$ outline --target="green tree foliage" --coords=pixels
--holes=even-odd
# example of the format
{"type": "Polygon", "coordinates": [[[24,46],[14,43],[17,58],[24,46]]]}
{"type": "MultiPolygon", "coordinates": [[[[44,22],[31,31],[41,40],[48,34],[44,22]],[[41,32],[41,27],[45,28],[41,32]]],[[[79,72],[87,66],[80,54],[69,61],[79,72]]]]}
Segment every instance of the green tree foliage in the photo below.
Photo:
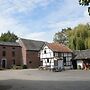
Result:
{"type": "Polygon", "coordinates": [[[74,50],[82,50],[90,48],[90,25],[89,24],[83,25],[84,24],[79,24],[78,26],[74,28],[70,31],[67,32],[68,36],[69,44],[68,42],[69,47],[73,49],[74,50]]]}
{"type": "Polygon", "coordinates": [[[90,25],[89,24],[83,25],[84,24],[79,24],[79,25],[73,28],[74,29],[68,28],[64,29],[60,32],[57,32],[54,36],[54,41],[57,42],[66,44],[73,50],[81,50],[90,49],[90,25]]]}
{"type": "Polygon", "coordinates": [[[0,41],[11,42],[15,42],[18,38],[15,34],[10,32],[9,30],[7,33],[2,33],[0,37],[0,41]]]}
{"type": "Polygon", "coordinates": [[[90,0],[79,0],[79,4],[81,5],[88,6],[90,2],[90,0]]]}
{"type": "MultiPolygon", "coordinates": [[[[79,0],[79,3],[80,5],[89,6],[90,2],[90,0],[79,0]]],[[[88,10],[90,16],[90,7],[88,7],[88,10]]]]}
{"type": "Polygon", "coordinates": [[[67,35],[65,34],[66,30],[67,29],[62,29],[62,31],[60,32],[55,33],[53,40],[55,42],[62,43],[63,44],[67,44],[67,35]]]}

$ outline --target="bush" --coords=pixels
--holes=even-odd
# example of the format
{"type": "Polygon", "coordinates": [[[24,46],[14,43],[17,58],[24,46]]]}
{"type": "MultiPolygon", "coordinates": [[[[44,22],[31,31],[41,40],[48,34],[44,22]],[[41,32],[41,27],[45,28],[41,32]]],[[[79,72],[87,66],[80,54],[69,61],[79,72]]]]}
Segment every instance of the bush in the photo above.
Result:
{"type": "Polygon", "coordinates": [[[4,70],[4,68],[0,67],[0,70],[4,70]]]}
{"type": "Polygon", "coordinates": [[[22,67],[23,69],[27,69],[27,65],[23,65],[22,67]]]}
{"type": "Polygon", "coordinates": [[[13,69],[22,69],[22,66],[14,65],[13,64],[13,69]]]}

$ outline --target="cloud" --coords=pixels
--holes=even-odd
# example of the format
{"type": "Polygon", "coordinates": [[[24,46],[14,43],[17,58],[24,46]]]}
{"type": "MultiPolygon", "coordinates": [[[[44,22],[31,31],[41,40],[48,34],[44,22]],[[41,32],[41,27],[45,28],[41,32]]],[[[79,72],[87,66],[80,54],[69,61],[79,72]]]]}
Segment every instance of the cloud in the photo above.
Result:
{"type": "Polygon", "coordinates": [[[34,10],[37,6],[41,5],[42,7],[46,7],[49,3],[50,2],[53,0],[48,0],[50,1],[46,0],[0,0],[0,33],[5,32],[9,30],[13,32],[14,32],[20,36],[23,36],[26,32],[26,35],[28,30],[30,33],[30,29],[28,27],[27,28],[23,22],[22,24],[22,21],[17,20],[12,14],[13,12],[14,14],[14,12],[18,14],[19,13],[28,13],[28,11],[30,11],[34,10]]]}
{"type": "Polygon", "coordinates": [[[25,30],[27,33],[28,28],[26,27],[22,24],[21,24],[16,20],[15,19],[3,16],[0,16],[0,34],[3,33],[7,32],[8,31],[14,32],[16,34],[20,37],[21,36],[25,34],[25,30]],[[24,32],[24,33],[23,34],[23,32],[24,32]]]}
{"type": "Polygon", "coordinates": [[[48,41],[52,41],[54,34],[55,33],[63,28],[72,27],[73,27],[80,23],[85,23],[90,22],[90,15],[89,17],[86,8],[87,10],[87,7],[83,7],[78,4],[78,0],[0,0],[0,33],[5,32],[7,32],[9,29],[12,33],[13,32],[19,36],[20,37],[34,39],[48,41]],[[42,16],[40,15],[44,14],[44,17],[37,19],[34,18],[38,17],[37,15],[42,16]],[[36,15],[37,16],[33,17],[33,12],[36,12],[36,15]],[[45,10],[39,11],[42,9],[40,8],[45,8],[45,10]]]}
{"type": "MultiPolygon", "coordinates": [[[[33,31],[34,30],[30,30],[30,28],[31,27],[33,29],[31,25],[30,26],[30,27],[26,27],[28,26],[26,25],[30,23],[24,23],[23,24],[22,20],[17,19],[18,16],[14,16],[13,12],[14,13],[19,14],[19,12],[21,17],[23,12],[25,14],[27,13],[28,14],[33,10],[39,6],[43,7],[47,7],[48,4],[54,0],[0,0],[0,33],[3,33],[8,31],[9,29],[12,33],[13,32],[19,36],[24,37],[25,37],[25,34],[28,34],[29,31],[29,33],[33,31]]],[[[37,25],[35,29],[38,28],[37,25]]],[[[28,17],[27,17],[28,19],[30,18],[28,17]]],[[[26,18],[25,16],[24,18],[26,18]]],[[[31,23],[33,23],[32,21],[31,23]]]]}
{"type": "Polygon", "coordinates": [[[24,37],[37,40],[45,40],[45,38],[44,38],[46,34],[46,32],[32,32],[34,33],[29,33],[24,37]]]}
{"type": "Polygon", "coordinates": [[[51,32],[55,32],[56,30],[56,32],[64,28],[70,27],[74,27],[79,24],[82,23],[83,24],[90,23],[90,16],[89,16],[87,11],[87,7],[83,7],[79,5],[78,0],[73,1],[75,0],[64,0],[64,4],[63,2],[64,5],[57,7],[59,8],[55,11],[54,11],[45,18],[43,19],[43,23],[47,22],[45,23],[47,23],[47,27],[50,31],[51,29],[51,32]]]}
{"type": "Polygon", "coordinates": [[[0,8],[2,12],[7,13],[10,12],[8,13],[13,12],[26,13],[28,13],[29,10],[29,12],[33,10],[39,6],[46,7],[49,3],[53,1],[54,0],[0,0],[0,6],[1,4],[0,8]],[[3,8],[3,12],[2,10],[3,8]],[[9,12],[7,12],[7,11],[8,11],[9,12]]]}

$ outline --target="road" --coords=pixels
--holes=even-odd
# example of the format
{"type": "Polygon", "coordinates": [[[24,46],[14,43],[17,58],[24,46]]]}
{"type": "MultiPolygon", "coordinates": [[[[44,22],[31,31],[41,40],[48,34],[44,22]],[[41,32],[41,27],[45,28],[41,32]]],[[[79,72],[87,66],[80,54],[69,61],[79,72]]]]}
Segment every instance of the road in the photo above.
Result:
{"type": "Polygon", "coordinates": [[[0,71],[0,90],[90,90],[90,71],[70,70],[65,71],[61,72],[54,72],[46,71],[34,70],[29,69],[25,70],[12,70],[0,71]]]}

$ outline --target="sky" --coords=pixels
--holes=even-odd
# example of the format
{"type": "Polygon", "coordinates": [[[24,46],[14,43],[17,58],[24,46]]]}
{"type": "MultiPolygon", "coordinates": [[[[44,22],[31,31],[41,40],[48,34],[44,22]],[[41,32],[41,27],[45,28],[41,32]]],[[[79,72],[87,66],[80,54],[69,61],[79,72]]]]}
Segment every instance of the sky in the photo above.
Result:
{"type": "Polygon", "coordinates": [[[72,27],[72,28],[80,24],[90,23],[90,16],[89,16],[87,11],[87,7],[81,6],[79,5],[78,0],[0,0],[0,34],[5,32],[10,31],[14,33],[19,37],[27,39],[30,39],[44,41],[51,42],[53,41],[53,37],[55,33],[62,30],[63,28],[72,27]]]}

